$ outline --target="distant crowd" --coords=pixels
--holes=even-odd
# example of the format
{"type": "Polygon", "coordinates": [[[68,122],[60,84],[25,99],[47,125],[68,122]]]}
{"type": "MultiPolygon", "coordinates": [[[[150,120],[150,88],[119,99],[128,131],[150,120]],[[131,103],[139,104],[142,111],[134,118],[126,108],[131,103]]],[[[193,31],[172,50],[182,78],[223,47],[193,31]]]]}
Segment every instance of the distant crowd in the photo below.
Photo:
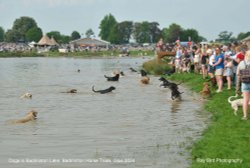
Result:
{"type": "Polygon", "coordinates": [[[69,44],[61,44],[58,46],[37,46],[32,44],[22,43],[12,43],[0,42],[0,52],[8,52],[27,51],[32,51],[34,50],[39,52],[40,51],[59,51],[60,53],[60,49],[62,49],[66,52],[79,52],[90,51],[94,52],[98,51],[117,50],[121,51],[122,52],[127,52],[136,50],[147,51],[151,51],[155,50],[155,45],[151,44],[141,45],[109,45],[108,47],[106,46],[76,46],[69,44]]]}

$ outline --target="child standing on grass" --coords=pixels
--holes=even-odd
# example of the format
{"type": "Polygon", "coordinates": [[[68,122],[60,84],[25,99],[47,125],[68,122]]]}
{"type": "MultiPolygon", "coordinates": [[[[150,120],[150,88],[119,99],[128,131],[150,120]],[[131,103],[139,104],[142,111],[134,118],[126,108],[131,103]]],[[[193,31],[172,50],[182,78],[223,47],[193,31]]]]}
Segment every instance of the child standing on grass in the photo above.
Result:
{"type": "Polygon", "coordinates": [[[230,58],[226,58],[224,63],[225,67],[224,76],[226,76],[228,87],[227,89],[230,90],[232,86],[233,69],[233,62],[230,58]]]}

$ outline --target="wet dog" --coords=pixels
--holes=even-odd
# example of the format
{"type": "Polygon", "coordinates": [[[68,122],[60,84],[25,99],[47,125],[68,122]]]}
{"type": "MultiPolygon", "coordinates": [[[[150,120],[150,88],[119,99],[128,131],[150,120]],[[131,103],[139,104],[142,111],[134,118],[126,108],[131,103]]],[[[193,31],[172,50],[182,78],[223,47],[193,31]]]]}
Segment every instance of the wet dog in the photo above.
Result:
{"type": "Polygon", "coordinates": [[[119,77],[125,76],[124,72],[122,71],[117,70],[112,73],[114,76],[118,74],[121,76],[119,77]]]}
{"type": "Polygon", "coordinates": [[[32,98],[32,94],[30,93],[26,93],[24,94],[19,98],[24,99],[24,98],[31,99],[32,98]]]}
{"type": "Polygon", "coordinates": [[[66,92],[68,93],[77,93],[77,89],[72,89],[68,91],[66,92]]]}
{"type": "Polygon", "coordinates": [[[31,110],[31,111],[27,113],[27,115],[23,118],[12,122],[18,124],[25,123],[31,121],[33,121],[37,119],[37,114],[39,113],[33,110],[31,110]]]}
{"type": "Polygon", "coordinates": [[[174,89],[178,90],[178,85],[182,84],[181,83],[177,84],[173,82],[170,82],[166,79],[162,77],[158,79],[163,82],[160,86],[163,86],[164,88],[168,88],[166,87],[170,88],[170,87],[174,89]]]}
{"type": "Polygon", "coordinates": [[[133,72],[137,72],[134,68],[130,67],[129,69],[133,72]]]}
{"type": "Polygon", "coordinates": [[[204,97],[209,97],[211,93],[208,82],[204,82],[203,84],[203,88],[201,92],[199,93],[204,97]]]}
{"type": "Polygon", "coordinates": [[[147,72],[145,70],[141,69],[140,72],[141,76],[144,77],[142,76],[147,76],[147,72]]]}
{"type": "MultiPolygon", "coordinates": [[[[231,96],[228,98],[228,102],[230,103],[233,110],[234,110],[234,114],[237,115],[237,113],[239,106],[243,106],[243,98],[238,99],[234,100],[232,100],[232,98],[236,98],[239,96],[235,95],[237,96],[231,96]]],[[[247,104],[250,105],[250,103],[247,104]]]]}
{"type": "Polygon", "coordinates": [[[181,94],[185,92],[179,92],[178,89],[173,88],[171,89],[170,87],[171,91],[171,98],[172,100],[176,100],[180,101],[182,98],[181,99],[181,94]]]}
{"type": "Polygon", "coordinates": [[[147,76],[143,76],[140,81],[141,84],[149,84],[150,78],[147,76]]]}
{"type": "Polygon", "coordinates": [[[60,92],[63,93],[77,93],[77,89],[71,89],[65,92],[60,92]]]}
{"type": "Polygon", "coordinates": [[[173,66],[171,70],[166,71],[165,74],[166,75],[170,76],[176,72],[175,66],[173,66]]]}
{"type": "Polygon", "coordinates": [[[103,76],[108,79],[106,80],[108,81],[118,81],[120,76],[120,74],[116,74],[116,75],[112,77],[109,77],[105,75],[103,76]]]}
{"type": "Polygon", "coordinates": [[[214,88],[217,84],[216,78],[214,77],[210,79],[212,86],[214,86],[214,88]]]}
{"type": "Polygon", "coordinates": [[[114,86],[112,86],[106,89],[102,90],[96,90],[95,91],[94,86],[92,86],[92,91],[98,93],[103,94],[111,92],[116,89],[114,86]]]}

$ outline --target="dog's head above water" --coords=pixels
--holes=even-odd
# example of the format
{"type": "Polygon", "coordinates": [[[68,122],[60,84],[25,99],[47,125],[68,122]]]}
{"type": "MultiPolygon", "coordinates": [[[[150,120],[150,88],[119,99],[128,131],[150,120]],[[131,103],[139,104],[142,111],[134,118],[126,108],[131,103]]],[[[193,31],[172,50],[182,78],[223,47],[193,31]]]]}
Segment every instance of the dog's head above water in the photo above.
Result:
{"type": "Polygon", "coordinates": [[[111,91],[117,89],[113,86],[110,86],[109,88],[111,91]]]}
{"type": "Polygon", "coordinates": [[[37,119],[37,116],[38,112],[34,110],[32,110],[26,114],[28,115],[26,116],[30,116],[34,118],[35,119],[37,119]]]}
{"type": "Polygon", "coordinates": [[[163,77],[160,77],[159,80],[161,81],[165,81],[167,80],[163,77]]]}

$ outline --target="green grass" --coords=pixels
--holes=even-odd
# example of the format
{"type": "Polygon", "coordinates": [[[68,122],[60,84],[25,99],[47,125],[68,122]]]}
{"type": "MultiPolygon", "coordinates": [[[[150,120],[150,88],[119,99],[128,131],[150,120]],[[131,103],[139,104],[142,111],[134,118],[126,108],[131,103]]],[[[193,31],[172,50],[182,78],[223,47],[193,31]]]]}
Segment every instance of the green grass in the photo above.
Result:
{"type": "Polygon", "coordinates": [[[156,59],[151,59],[153,60],[148,61],[143,64],[143,68],[150,74],[158,75],[162,74],[168,70],[170,69],[170,68],[167,62],[163,61],[160,61],[156,59]]]}
{"type": "MultiPolygon", "coordinates": [[[[87,57],[85,58],[92,57],[118,57],[120,53],[120,51],[116,50],[114,51],[98,51],[94,52],[90,51],[74,52],[64,53],[60,53],[56,51],[54,52],[50,51],[48,52],[38,53],[35,51],[27,51],[5,52],[0,52],[0,57],[56,57],[60,56],[67,57],[87,57]]],[[[141,56],[153,56],[155,52],[151,51],[142,51],[138,50],[136,51],[130,51],[130,56],[134,57],[141,56]]]]}
{"type": "MultiPolygon", "coordinates": [[[[212,113],[211,121],[207,129],[203,133],[201,139],[194,143],[191,154],[192,160],[191,168],[250,168],[250,121],[241,121],[242,113],[242,107],[238,111],[238,116],[235,116],[231,107],[227,100],[229,96],[235,95],[234,89],[229,91],[224,89],[222,93],[215,93],[215,88],[213,88],[211,96],[205,104],[205,110],[206,110],[212,113]],[[238,159],[242,160],[242,163],[222,163],[222,159],[227,159],[223,161],[231,161],[228,159],[238,159]]],[[[198,92],[202,90],[202,84],[204,81],[200,75],[194,74],[175,74],[168,79],[177,81],[181,81],[187,85],[192,90],[198,92]]]]}

